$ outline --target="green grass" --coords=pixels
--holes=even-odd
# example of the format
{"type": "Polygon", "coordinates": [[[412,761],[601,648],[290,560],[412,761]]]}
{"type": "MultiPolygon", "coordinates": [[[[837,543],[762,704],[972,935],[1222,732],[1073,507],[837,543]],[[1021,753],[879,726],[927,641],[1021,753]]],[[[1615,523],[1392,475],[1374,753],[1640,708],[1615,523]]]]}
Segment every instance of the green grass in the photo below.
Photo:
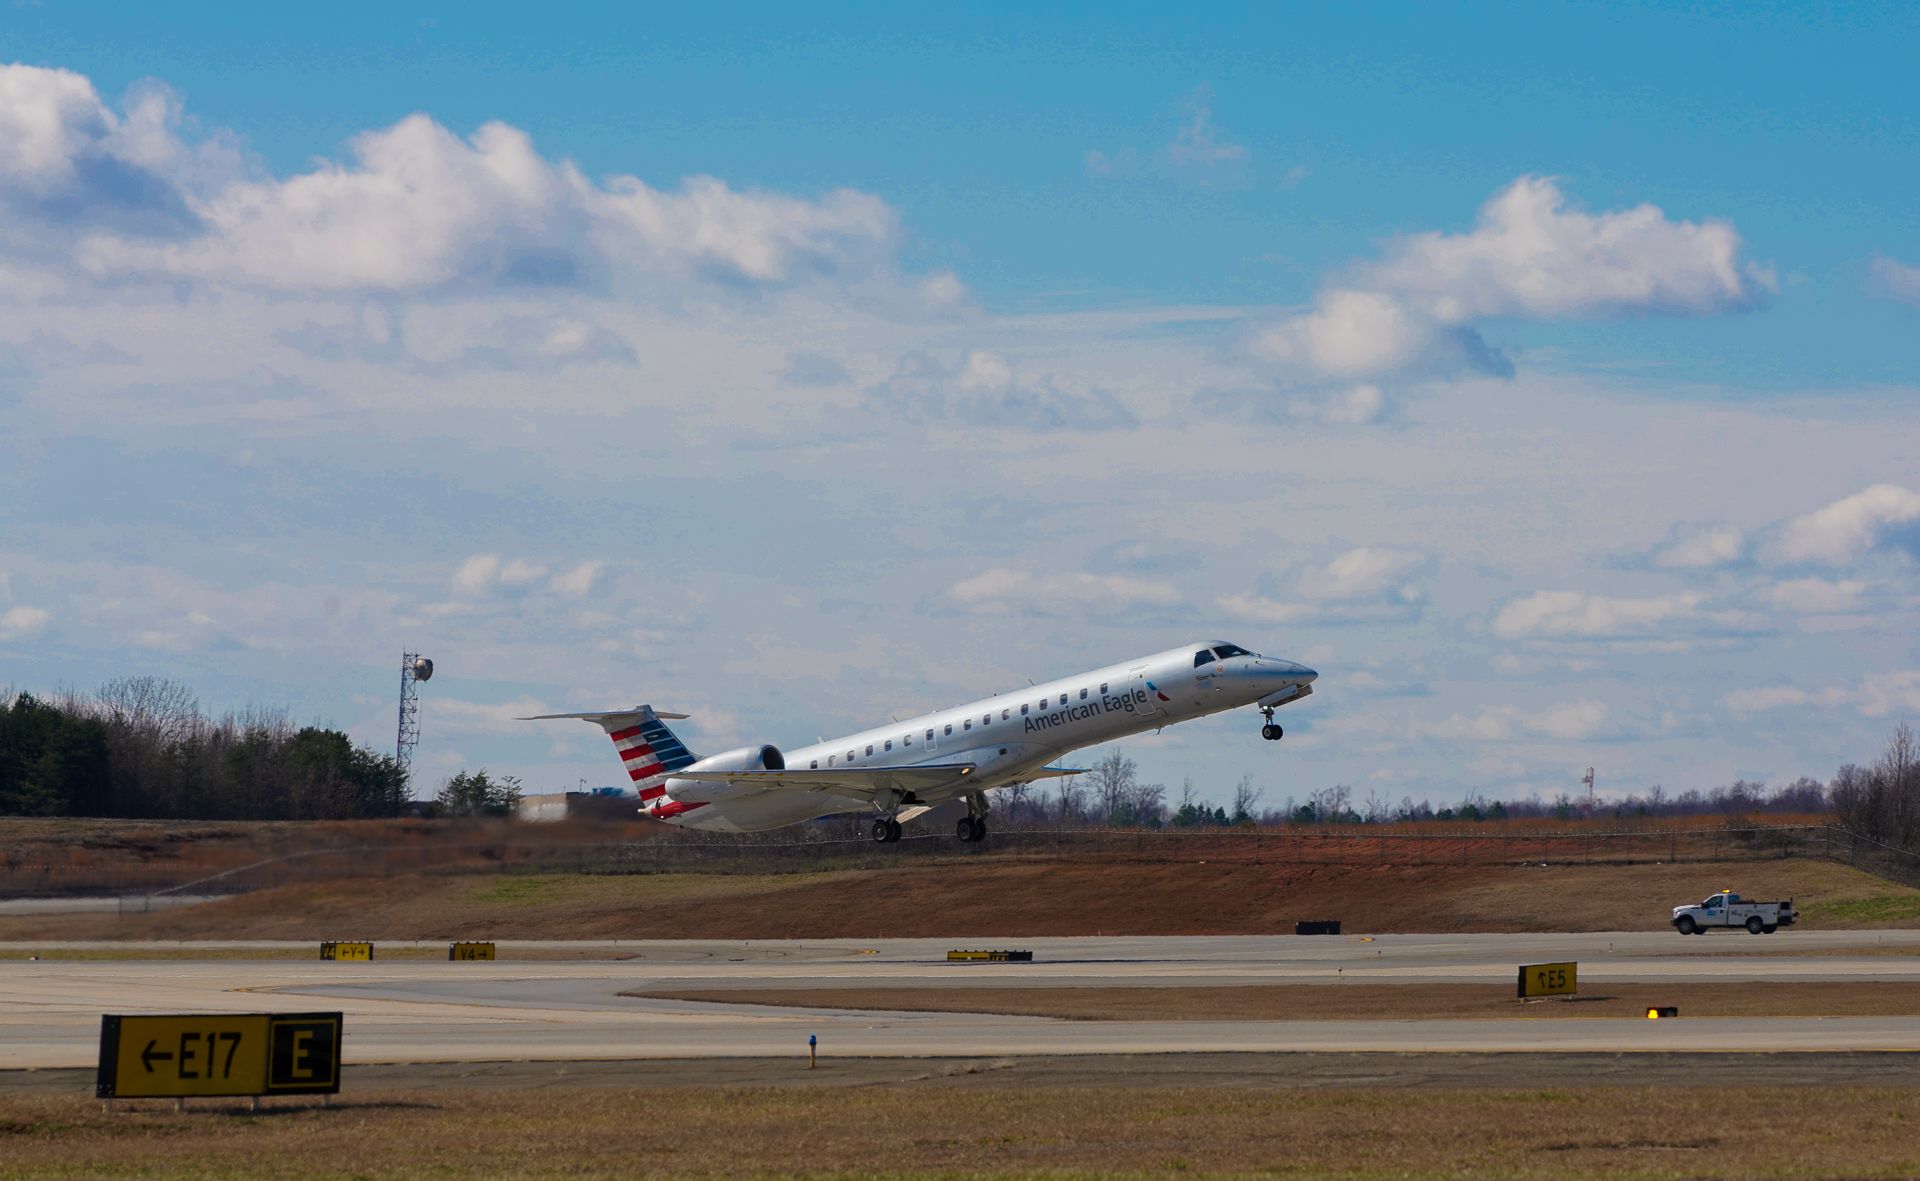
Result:
{"type": "Polygon", "coordinates": [[[1808,902],[1803,908],[1803,922],[1810,924],[1821,922],[1900,923],[1920,920],[1920,894],[1877,894],[1856,898],[1808,902]]]}
{"type": "Polygon", "coordinates": [[[436,1088],[349,1094],[332,1109],[281,1100],[258,1116],[205,1104],[179,1116],[163,1105],[130,1106],[110,1115],[79,1095],[0,1100],[0,1181],[132,1177],[166,1181],[245,1177],[265,1181],[397,1180],[416,1177],[532,1179],[699,1178],[1142,1178],[1166,1176],[1376,1179],[1399,1178],[1899,1178],[1920,1171],[1920,1141],[1914,1136],[1915,1089],[1897,1087],[1604,1087],[1583,1091],[1575,1102],[1563,1091],[1138,1087],[1032,1088],[964,1083],[956,1086],[789,1087],[494,1091],[436,1088]],[[1676,1124],[1673,1113],[1704,1108],[1789,1113],[1732,1127],[1676,1124]]]}
{"type": "Polygon", "coordinates": [[[470,896],[473,902],[506,905],[538,905],[562,899],[578,891],[581,878],[554,875],[501,876],[488,881],[472,890],[470,896]]]}

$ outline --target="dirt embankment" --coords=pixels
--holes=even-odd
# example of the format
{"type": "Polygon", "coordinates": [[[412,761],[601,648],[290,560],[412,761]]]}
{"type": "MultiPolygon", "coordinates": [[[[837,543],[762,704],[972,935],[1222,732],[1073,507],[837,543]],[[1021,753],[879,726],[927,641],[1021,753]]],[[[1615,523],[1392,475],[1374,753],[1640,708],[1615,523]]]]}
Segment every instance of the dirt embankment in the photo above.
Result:
{"type": "Polygon", "coordinates": [[[1756,897],[1792,897],[1819,930],[1920,926],[1920,893],[1830,862],[1805,859],[1622,866],[1344,866],[1154,861],[1119,858],[1029,859],[780,875],[639,874],[618,876],[479,874],[428,874],[291,886],[152,914],[21,915],[0,918],[0,939],[407,939],[1027,937],[1091,935],[1289,934],[1300,919],[1340,919],[1349,932],[1474,932],[1662,929],[1670,906],[1729,885],[1756,897]]]}

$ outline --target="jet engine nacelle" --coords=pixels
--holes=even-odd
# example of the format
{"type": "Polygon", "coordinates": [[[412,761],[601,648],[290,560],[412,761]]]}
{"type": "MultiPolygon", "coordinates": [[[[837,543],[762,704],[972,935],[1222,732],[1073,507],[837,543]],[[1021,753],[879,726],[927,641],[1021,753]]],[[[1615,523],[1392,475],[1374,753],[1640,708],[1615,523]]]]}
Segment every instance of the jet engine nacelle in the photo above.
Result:
{"type": "MultiPolygon", "coordinates": [[[[754,770],[784,770],[786,766],[781,750],[771,744],[738,748],[704,758],[685,768],[686,772],[720,772],[754,770]]],[[[711,802],[750,794],[759,789],[748,785],[669,778],[664,785],[668,796],[676,801],[695,802],[711,802]]]]}

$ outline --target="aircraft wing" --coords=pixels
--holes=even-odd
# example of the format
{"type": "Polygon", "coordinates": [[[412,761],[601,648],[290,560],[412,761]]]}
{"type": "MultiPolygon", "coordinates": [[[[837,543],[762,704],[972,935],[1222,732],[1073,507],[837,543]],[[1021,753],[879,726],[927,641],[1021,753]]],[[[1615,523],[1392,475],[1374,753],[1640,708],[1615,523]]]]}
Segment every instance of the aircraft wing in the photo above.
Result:
{"type": "Polygon", "coordinates": [[[706,782],[727,783],[769,790],[797,790],[827,793],[861,799],[871,799],[889,792],[918,794],[963,782],[977,768],[972,762],[895,767],[678,772],[672,778],[706,782]]]}

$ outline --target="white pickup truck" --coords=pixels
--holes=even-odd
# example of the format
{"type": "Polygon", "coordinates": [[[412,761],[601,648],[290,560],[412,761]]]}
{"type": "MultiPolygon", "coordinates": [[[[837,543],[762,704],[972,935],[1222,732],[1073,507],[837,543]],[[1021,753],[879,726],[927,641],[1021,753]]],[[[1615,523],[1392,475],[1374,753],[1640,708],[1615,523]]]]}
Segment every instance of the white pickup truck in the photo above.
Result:
{"type": "Polygon", "coordinates": [[[1672,925],[1683,935],[1701,934],[1712,928],[1744,928],[1751,934],[1772,933],[1780,926],[1792,925],[1798,915],[1790,899],[1777,902],[1760,902],[1748,900],[1730,891],[1722,891],[1699,902],[1672,908],[1672,925]]]}

